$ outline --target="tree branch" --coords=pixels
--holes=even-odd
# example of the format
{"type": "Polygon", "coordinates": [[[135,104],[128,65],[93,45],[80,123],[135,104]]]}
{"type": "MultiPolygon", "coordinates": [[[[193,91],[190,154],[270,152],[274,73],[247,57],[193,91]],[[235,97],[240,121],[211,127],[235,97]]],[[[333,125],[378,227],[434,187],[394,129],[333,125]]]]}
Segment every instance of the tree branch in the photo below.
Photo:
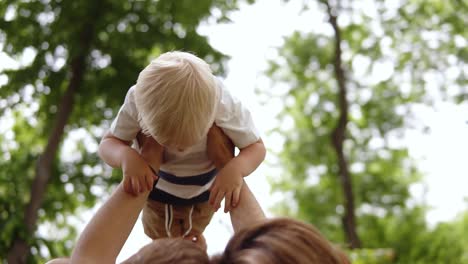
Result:
{"type": "Polygon", "coordinates": [[[338,157],[339,175],[345,199],[344,200],[345,213],[342,219],[344,229],[350,248],[359,248],[361,245],[356,229],[355,213],[354,198],[350,172],[349,173],[348,164],[344,152],[343,146],[346,135],[346,128],[348,121],[348,115],[349,107],[347,97],[346,76],[342,64],[341,34],[340,29],[337,23],[337,17],[336,10],[333,10],[328,1],[323,1],[327,8],[327,12],[329,16],[329,23],[333,26],[335,40],[333,65],[335,77],[339,88],[338,99],[338,103],[340,114],[337,124],[332,133],[332,142],[338,157]]]}

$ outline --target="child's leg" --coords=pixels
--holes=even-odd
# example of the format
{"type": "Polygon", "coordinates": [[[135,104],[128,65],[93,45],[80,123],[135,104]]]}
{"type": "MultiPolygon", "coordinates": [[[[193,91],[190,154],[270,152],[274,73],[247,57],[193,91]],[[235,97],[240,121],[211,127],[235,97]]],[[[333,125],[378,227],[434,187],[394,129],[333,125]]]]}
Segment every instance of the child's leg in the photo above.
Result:
{"type": "Polygon", "coordinates": [[[212,159],[215,165],[218,170],[222,169],[234,156],[234,149],[235,147],[230,138],[226,136],[220,128],[214,124],[210,129],[208,133],[207,140],[207,152],[210,159],[212,159]]]}

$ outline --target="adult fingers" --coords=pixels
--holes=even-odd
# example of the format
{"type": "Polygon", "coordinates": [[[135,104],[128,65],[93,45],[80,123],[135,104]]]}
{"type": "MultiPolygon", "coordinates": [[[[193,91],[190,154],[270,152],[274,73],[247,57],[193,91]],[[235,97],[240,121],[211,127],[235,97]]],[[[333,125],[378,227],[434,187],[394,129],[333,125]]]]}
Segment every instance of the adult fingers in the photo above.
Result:
{"type": "Polygon", "coordinates": [[[146,185],[146,181],[145,178],[141,178],[136,181],[137,185],[137,194],[138,194],[144,191],[146,185]]]}
{"type": "Polygon", "coordinates": [[[124,179],[123,188],[124,186],[124,190],[127,194],[128,193],[132,194],[132,186],[130,180],[126,179],[124,179]]]}
{"type": "Polygon", "coordinates": [[[134,178],[131,179],[132,183],[132,191],[134,195],[138,194],[139,190],[138,180],[134,178]]]}
{"type": "Polygon", "coordinates": [[[215,179],[212,185],[210,186],[209,191],[215,191],[213,190],[217,189],[218,178],[215,178],[215,179]]]}
{"type": "Polygon", "coordinates": [[[158,179],[158,175],[157,174],[152,172],[152,176],[154,182],[155,181],[158,179]]]}
{"type": "Polygon", "coordinates": [[[130,195],[134,195],[133,184],[131,179],[130,178],[127,182],[127,193],[132,194],[130,195]]]}

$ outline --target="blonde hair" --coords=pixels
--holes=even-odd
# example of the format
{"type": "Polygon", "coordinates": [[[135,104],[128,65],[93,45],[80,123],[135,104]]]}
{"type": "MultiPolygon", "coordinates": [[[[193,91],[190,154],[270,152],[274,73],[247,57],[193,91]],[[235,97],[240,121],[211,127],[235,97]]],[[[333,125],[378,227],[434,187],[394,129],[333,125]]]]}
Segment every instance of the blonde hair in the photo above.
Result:
{"type": "Polygon", "coordinates": [[[212,263],[253,264],[305,263],[336,264],[346,264],[350,263],[346,256],[340,249],[335,247],[312,226],[293,219],[285,218],[269,220],[265,222],[245,229],[234,235],[229,242],[223,254],[212,259],[212,263]]]}
{"type": "Polygon", "coordinates": [[[140,124],[144,133],[153,136],[161,145],[185,148],[195,144],[205,136],[214,121],[214,116],[218,98],[218,90],[216,82],[208,64],[201,59],[190,53],[176,51],[164,53],[150,63],[139,75],[135,89],[135,102],[139,114],[140,124]]]}

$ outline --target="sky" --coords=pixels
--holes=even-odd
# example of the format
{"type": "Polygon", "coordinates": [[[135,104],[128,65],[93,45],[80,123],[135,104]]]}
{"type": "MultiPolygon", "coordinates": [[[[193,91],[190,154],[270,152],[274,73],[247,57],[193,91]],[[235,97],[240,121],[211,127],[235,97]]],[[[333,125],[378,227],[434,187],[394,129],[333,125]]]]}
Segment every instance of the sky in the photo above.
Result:
{"type": "MultiPolygon", "coordinates": [[[[276,47],[281,46],[284,37],[290,35],[294,30],[307,31],[311,25],[320,25],[324,19],[322,15],[312,10],[299,15],[301,8],[299,0],[286,4],[279,0],[259,0],[253,5],[241,5],[240,10],[231,14],[232,23],[224,24],[206,23],[199,28],[200,33],[207,36],[212,46],[231,57],[228,63],[228,75],[224,81],[227,88],[251,110],[254,120],[262,133],[264,142],[270,150],[280,151],[284,140],[276,135],[268,135],[267,131],[279,125],[274,115],[280,110],[281,102],[272,101],[267,105],[261,105],[254,88],[269,89],[262,73],[267,67],[267,60],[274,57],[276,47]]],[[[468,165],[466,158],[468,154],[468,104],[456,105],[441,101],[434,107],[417,106],[414,110],[418,119],[429,126],[431,133],[423,134],[417,130],[408,130],[404,143],[408,146],[411,156],[417,160],[420,169],[425,176],[422,182],[410,187],[415,202],[425,201],[431,208],[426,216],[429,224],[434,225],[439,222],[453,219],[460,212],[467,209],[468,203],[465,197],[468,197],[467,179],[468,165]]],[[[247,178],[247,182],[268,215],[272,216],[269,210],[282,197],[280,193],[271,194],[266,176],[280,173],[273,165],[277,160],[271,151],[267,154],[266,160],[254,173],[247,178]]],[[[232,233],[228,215],[218,211],[204,233],[208,242],[208,253],[213,254],[222,251],[232,233]]],[[[119,255],[118,261],[124,260],[150,241],[143,232],[141,221],[138,221],[127,242],[119,255]]],[[[83,229],[85,224],[102,203],[98,203],[92,210],[85,211],[79,218],[69,220],[77,225],[79,230],[83,229]]],[[[0,73],[3,65],[15,63],[0,52],[0,73]]],[[[326,33],[330,28],[324,27],[316,30],[326,33]]],[[[0,86],[7,81],[0,75],[0,86]]]]}

